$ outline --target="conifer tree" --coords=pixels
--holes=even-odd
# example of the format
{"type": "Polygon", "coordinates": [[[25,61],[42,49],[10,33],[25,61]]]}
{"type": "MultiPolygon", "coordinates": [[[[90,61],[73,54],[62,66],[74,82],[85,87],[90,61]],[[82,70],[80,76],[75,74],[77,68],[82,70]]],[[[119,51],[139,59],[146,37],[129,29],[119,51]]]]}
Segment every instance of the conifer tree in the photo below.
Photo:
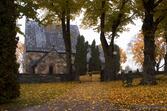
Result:
{"type": "Polygon", "coordinates": [[[19,91],[18,74],[18,68],[19,66],[17,62],[16,61],[16,54],[15,56],[18,40],[16,37],[16,33],[22,33],[16,25],[16,21],[19,17],[20,20],[23,16],[37,20],[37,15],[36,17],[38,5],[32,0],[1,0],[0,3],[0,45],[0,55],[1,53],[0,60],[0,103],[2,103],[10,101],[10,100],[18,97],[20,93],[19,91]]]}
{"type": "Polygon", "coordinates": [[[75,59],[75,63],[74,64],[76,69],[76,73],[78,76],[82,74],[86,74],[87,70],[87,58],[88,46],[88,42],[85,42],[84,36],[79,36],[77,40],[76,51],[75,59]]]}
{"type": "Polygon", "coordinates": [[[15,55],[17,43],[16,36],[16,20],[17,16],[16,11],[16,5],[14,4],[14,0],[1,0],[0,2],[0,6],[4,6],[0,9],[0,45],[0,55],[1,53],[0,60],[0,103],[3,103],[15,98],[19,96],[19,84],[17,79],[18,73],[18,65],[16,61],[16,55],[15,55]]]}
{"type": "Polygon", "coordinates": [[[96,43],[94,39],[90,47],[91,53],[91,58],[89,60],[89,71],[100,71],[101,67],[100,54],[98,46],[96,46],[96,43]]]}

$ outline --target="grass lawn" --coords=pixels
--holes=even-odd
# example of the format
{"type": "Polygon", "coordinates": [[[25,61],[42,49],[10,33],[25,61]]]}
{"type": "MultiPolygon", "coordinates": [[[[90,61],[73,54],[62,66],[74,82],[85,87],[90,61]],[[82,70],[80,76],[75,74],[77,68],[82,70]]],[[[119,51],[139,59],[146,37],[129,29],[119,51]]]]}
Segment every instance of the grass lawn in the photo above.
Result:
{"type": "Polygon", "coordinates": [[[146,105],[167,106],[167,76],[162,75],[158,77],[158,85],[152,86],[137,86],[138,82],[139,84],[139,79],[135,79],[133,83],[133,87],[123,87],[122,85],[122,81],[104,82],[99,82],[99,77],[100,76],[96,75],[92,77],[86,76],[81,77],[81,81],[85,81],[87,82],[75,83],[59,83],[37,84],[21,84],[21,97],[16,100],[8,104],[1,105],[0,108],[5,107],[13,109],[17,107],[24,107],[46,103],[53,102],[61,99],[64,98],[62,101],[72,102],[73,100],[78,101],[88,101],[93,103],[98,102],[104,101],[108,101],[118,106],[122,107],[126,107],[130,108],[132,106],[138,105],[138,106],[142,105],[146,105]],[[92,81],[94,82],[89,82],[92,81]]]}
{"type": "Polygon", "coordinates": [[[20,90],[21,94],[19,99],[14,100],[10,102],[12,103],[0,105],[0,111],[1,111],[3,107],[3,109],[9,108],[10,109],[21,108],[30,106],[37,105],[49,102],[55,101],[69,91],[75,86],[75,83],[44,83],[40,84],[21,84],[21,88],[20,90]]]}

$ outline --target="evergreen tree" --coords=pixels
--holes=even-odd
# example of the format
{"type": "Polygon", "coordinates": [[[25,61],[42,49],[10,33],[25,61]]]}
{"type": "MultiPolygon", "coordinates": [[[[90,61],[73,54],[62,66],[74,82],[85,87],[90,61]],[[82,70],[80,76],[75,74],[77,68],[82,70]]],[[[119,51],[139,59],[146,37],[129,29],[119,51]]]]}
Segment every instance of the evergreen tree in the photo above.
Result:
{"type": "Polygon", "coordinates": [[[16,34],[16,20],[17,16],[16,11],[16,5],[14,4],[14,0],[1,0],[0,2],[0,6],[2,6],[0,10],[0,45],[0,55],[1,53],[0,60],[0,103],[6,102],[19,96],[19,84],[17,79],[18,73],[18,65],[16,61],[16,56],[15,54],[17,45],[16,34]]]}
{"type": "Polygon", "coordinates": [[[19,92],[18,73],[18,68],[19,66],[16,61],[16,54],[15,56],[18,39],[16,39],[16,32],[21,33],[22,33],[16,25],[16,20],[17,18],[21,18],[24,16],[37,20],[37,17],[36,17],[38,5],[32,0],[1,0],[0,3],[0,27],[0,55],[1,53],[0,60],[0,103],[3,103],[15,98],[18,97],[20,92],[19,92]]]}
{"type": "Polygon", "coordinates": [[[84,74],[86,74],[87,70],[87,58],[88,46],[88,42],[85,42],[84,36],[79,36],[77,40],[76,50],[75,61],[74,65],[75,63],[76,73],[78,76],[79,78],[79,75],[84,74]]]}
{"type": "Polygon", "coordinates": [[[96,47],[96,43],[95,40],[94,40],[91,45],[90,50],[91,48],[91,58],[89,60],[89,71],[100,71],[101,69],[101,64],[100,57],[100,53],[98,47],[97,45],[96,47]]]}

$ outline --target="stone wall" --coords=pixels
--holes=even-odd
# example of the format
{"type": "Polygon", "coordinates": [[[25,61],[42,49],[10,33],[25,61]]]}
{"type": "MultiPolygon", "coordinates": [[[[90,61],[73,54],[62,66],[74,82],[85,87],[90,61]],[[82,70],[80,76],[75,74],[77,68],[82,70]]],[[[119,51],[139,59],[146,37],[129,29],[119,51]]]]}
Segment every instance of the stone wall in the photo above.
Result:
{"type": "Polygon", "coordinates": [[[54,74],[50,75],[42,74],[25,74],[21,73],[23,74],[19,74],[19,78],[18,78],[20,83],[46,83],[59,82],[63,82],[67,81],[67,76],[66,78],[67,74],[54,74]]]}
{"type": "MultiPolygon", "coordinates": [[[[65,54],[59,54],[56,52],[52,52],[50,53],[45,57],[44,57],[41,61],[37,66],[35,69],[35,73],[44,74],[48,74],[49,72],[49,66],[52,66],[53,72],[55,74],[65,74],[66,72],[66,65],[65,54]]],[[[33,61],[39,60],[45,53],[35,52],[26,52],[24,58],[26,68],[25,66],[25,68],[26,72],[24,73],[31,73],[31,67],[30,67],[33,61]]]]}

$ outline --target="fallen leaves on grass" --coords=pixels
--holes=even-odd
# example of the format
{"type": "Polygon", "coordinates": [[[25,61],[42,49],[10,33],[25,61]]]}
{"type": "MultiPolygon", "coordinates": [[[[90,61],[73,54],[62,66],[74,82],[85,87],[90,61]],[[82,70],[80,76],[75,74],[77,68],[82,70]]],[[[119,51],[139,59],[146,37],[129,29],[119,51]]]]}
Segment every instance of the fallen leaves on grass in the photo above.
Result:
{"type": "Polygon", "coordinates": [[[158,106],[167,106],[167,82],[166,84],[167,79],[162,81],[160,80],[158,85],[154,86],[135,86],[139,83],[139,79],[135,79],[133,84],[135,85],[133,87],[123,87],[122,85],[122,81],[104,82],[103,83],[97,82],[92,82],[82,83],[77,85],[74,90],[73,90],[64,97],[67,101],[71,101],[75,100],[80,101],[90,101],[94,104],[96,102],[109,101],[114,104],[125,105],[125,106],[134,105],[148,105],[153,106],[151,105],[158,106]]]}
{"type": "Polygon", "coordinates": [[[55,101],[66,93],[72,89],[75,85],[75,83],[44,83],[42,84],[21,84],[21,86],[20,90],[21,94],[19,98],[15,100],[11,103],[7,104],[5,104],[1,107],[11,108],[18,107],[23,107],[35,105],[39,105],[41,104],[50,102],[55,101]]]}
{"type": "MultiPolygon", "coordinates": [[[[13,103],[11,104],[15,105],[19,105],[23,106],[24,105],[26,106],[39,104],[39,105],[43,103],[51,103],[50,106],[54,105],[54,103],[59,102],[59,101],[65,104],[66,108],[74,108],[80,104],[90,103],[87,105],[92,105],[94,108],[97,104],[101,103],[99,104],[106,103],[104,104],[110,103],[118,106],[121,108],[129,107],[137,105],[138,106],[142,105],[157,106],[167,106],[167,80],[162,79],[164,80],[159,79],[159,84],[155,86],[143,86],[123,87],[122,85],[122,81],[104,82],[90,82],[72,83],[68,83],[38,84],[25,84],[21,85],[21,97],[13,103]],[[72,105],[74,106],[69,106],[72,105]]],[[[139,80],[137,78],[133,83],[134,85],[138,84],[139,80]]],[[[89,81],[90,78],[85,78],[89,81]]],[[[100,106],[98,107],[102,107],[104,106],[100,106]]]]}

